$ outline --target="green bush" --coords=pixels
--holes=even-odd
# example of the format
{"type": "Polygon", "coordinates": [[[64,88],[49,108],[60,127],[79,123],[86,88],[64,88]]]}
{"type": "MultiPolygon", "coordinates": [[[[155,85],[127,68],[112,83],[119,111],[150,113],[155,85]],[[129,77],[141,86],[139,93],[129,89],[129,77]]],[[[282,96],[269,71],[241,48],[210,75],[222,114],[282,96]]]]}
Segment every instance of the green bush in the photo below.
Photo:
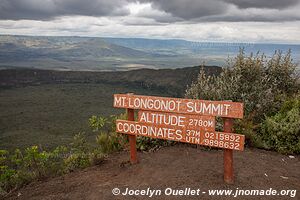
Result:
{"type": "Polygon", "coordinates": [[[71,146],[71,150],[69,156],[67,156],[64,160],[64,169],[66,172],[70,172],[75,170],[85,168],[91,165],[90,154],[91,148],[88,144],[86,140],[86,135],[83,133],[79,133],[74,136],[73,141],[70,145],[71,146]]]}
{"type": "Polygon", "coordinates": [[[100,133],[96,136],[96,141],[98,145],[97,150],[105,154],[113,152],[118,151],[125,147],[127,143],[126,135],[120,134],[121,133],[116,133],[115,123],[117,119],[126,119],[126,115],[115,116],[113,115],[108,118],[106,118],[99,116],[92,116],[89,120],[90,126],[94,132],[100,133]]]}
{"type": "Polygon", "coordinates": [[[87,142],[85,133],[81,133],[81,132],[79,133],[74,135],[73,140],[70,144],[72,154],[73,153],[85,153],[90,152],[88,151],[92,148],[91,147],[87,142]]]}
{"type": "Polygon", "coordinates": [[[104,156],[100,153],[93,150],[87,142],[85,134],[79,133],[74,136],[72,143],[70,143],[70,149],[64,146],[60,146],[51,151],[44,151],[37,146],[34,146],[27,148],[23,151],[16,149],[12,154],[5,150],[0,150],[0,191],[4,193],[14,188],[17,188],[34,180],[58,175],[87,167],[93,164],[99,164],[103,160],[104,156]]]}
{"type": "Polygon", "coordinates": [[[262,124],[262,136],[266,144],[267,148],[276,150],[283,153],[293,153],[300,154],[300,96],[299,96],[291,100],[286,101],[279,112],[275,115],[271,117],[267,117],[265,121],[262,124]]]}
{"type": "MultiPolygon", "coordinates": [[[[97,146],[95,147],[87,142],[87,137],[85,133],[79,133],[74,136],[72,141],[68,147],[60,146],[51,151],[45,151],[37,146],[29,147],[22,151],[17,149],[12,153],[5,150],[0,150],[0,195],[4,195],[8,191],[14,188],[17,188],[34,180],[52,176],[54,176],[80,169],[93,165],[101,164],[104,160],[107,154],[121,149],[125,146],[127,141],[125,136],[115,132],[115,120],[119,117],[111,116],[108,118],[93,116],[88,120],[94,132],[101,132],[96,138],[97,146]]],[[[122,115],[118,118],[125,118],[125,115],[122,115]]]]}
{"type": "MultiPolygon", "coordinates": [[[[89,124],[91,128],[92,128],[94,132],[98,131],[104,128],[104,126],[108,123],[108,119],[100,116],[93,115],[89,120],[89,124]]],[[[113,117],[112,115],[111,118],[113,117]]]]}
{"type": "Polygon", "coordinates": [[[91,162],[90,163],[90,158],[89,154],[83,153],[74,153],[69,156],[64,160],[65,164],[65,168],[66,172],[70,172],[75,170],[76,169],[82,169],[87,167],[90,166],[91,162]]]}
{"type": "Polygon", "coordinates": [[[4,150],[0,150],[0,187],[2,191],[0,192],[10,189],[10,186],[13,185],[14,185],[14,177],[16,173],[17,172],[13,169],[10,169],[8,165],[9,161],[8,159],[9,153],[8,151],[4,150]]]}
{"type": "Polygon", "coordinates": [[[262,138],[260,134],[258,134],[260,130],[260,126],[259,124],[255,124],[251,119],[245,119],[241,120],[235,120],[234,128],[234,132],[240,133],[246,136],[245,144],[248,146],[250,146],[260,148],[265,148],[265,146],[262,138]]]}
{"type": "Polygon", "coordinates": [[[138,136],[137,138],[136,145],[138,150],[143,151],[147,151],[156,149],[163,146],[168,146],[176,142],[164,140],[159,139],[155,139],[147,137],[142,136],[138,136]]]}
{"type": "Polygon", "coordinates": [[[299,91],[298,77],[295,70],[296,66],[291,59],[291,53],[287,52],[285,55],[279,51],[274,54],[272,58],[268,59],[264,54],[259,54],[246,56],[243,50],[241,50],[238,56],[234,59],[228,62],[219,76],[207,76],[202,68],[197,80],[186,90],[186,97],[198,99],[217,100],[230,100],[244,103],[245,117],[254,122],[255,124],[263,121],[266,115],[271,116],[275,114],[280,108],[285,99],[289,96],[299,91]]]}
{"type": "Polygon", "coordinates": [[[280,51],[275,52],[272,58],[268,58],[263,54],[251,54],[247,57],[242,48],[237,57],[232,60],[229,60],[219,76],[210,76],[206,75],[203,69],[201,69],[197,80],[187,89],[186,94],[187,98],[214,100],[231,100],[235,102],[243,102],[245,114],[243,120],[235,120],[235,132],[245,134],[247,144],[257,147],[265,147],[265,138],[260,135],[261,124],[266,118],[275,115],[279,110],[285,100],[299,92],[299,78],[296,72],[296,64],[292,62],[290,50],[285,55],[280,51]]]}
{"type": "Polygon", "coordinates": [[[101,151],[97,149],[93,149],[95,150],[90,154],[90,163],[93,165],[99,165],[104,162],[105,158],[107,157],[106,154],[101,151]]]}
{"type": "Polygon", "coordinates": [[[113,132],[109,134],[101,132],[96,138],[96,141],[99,146],[99,150],[104,153],[109,153],[121,150],[123,148],[126,141],[125,136],[122,135],[118,133],[113,132]]]}
{"type": "Polygon", "coordinates": [[[63,162],[64,157],[62,156],[66,152],[66,148],[62,146],[57,148],[52,151],[46,152],[47,151],[42,151],[36,146],[31,146],[33,147],[27,148],[23,151],[16,149],[14,153],[10,154],[9,152],[4,150],[0,150],[0,158],[1,156],[0,165],[0,186],[3,191],[8,191],[16,187],[19,187],[35,179],[40,179],[46,177],[58,175],[63,173],[64,161],[63,162]]]}

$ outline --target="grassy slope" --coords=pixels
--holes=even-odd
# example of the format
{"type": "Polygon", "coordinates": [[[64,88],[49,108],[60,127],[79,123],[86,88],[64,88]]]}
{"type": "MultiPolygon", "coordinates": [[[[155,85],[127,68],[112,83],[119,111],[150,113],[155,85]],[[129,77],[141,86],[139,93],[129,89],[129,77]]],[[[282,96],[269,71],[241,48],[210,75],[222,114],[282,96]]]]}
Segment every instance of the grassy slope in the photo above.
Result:
{"type": "MultiPolygon", "coordinates": [[[[72,135],[81,131],[90,132],[87,124],[88,118],[92,115],[102,115],[106,116],[112,114],[121,112],[124,110],[113,110],[112,105],[112,95],[115,93],[126,92],[145,93],[144,89],[122,86],[112,86],[108,84],[48,84],[37,86],[30,86],[23,88],[17,88],[1,91],[0,96],[1,101],[0,108],[0,124],[1,148],[6,148],[10,149],[16,147],[23,147],[35,144],[40,144],[45,147],[52,147],[58,144],[64,144],[69,143],[72,135]]],[[[149,94],[158,94],[154,91],[149,91],[149,94]]]]}
{"type": "Polygon", "coordinates": [[[95,136],[88,127],[88,118],[92,115],[102,115],[106,116],[123,112],[125,110],[112,108],[112,95],[115,93],[123,93],[132,92],[139,94],[166,96],[181,96],[184,92],[186,85],[196,78],[199,68],[188,68],[170,71],[166,70],[140,70],[127,72],[111,73],[75,72],[65,72],[30,70],[12,70],[0,71],[0,83],[2,87],[0,91],[0,148],[11,149],[18,147],[26,147],[30,145],[38,144],[45,148],[50,148],[60,144],[65,144],[69,143],[73,135],[81,131],[89,134],[92,141],[95,136]]]}

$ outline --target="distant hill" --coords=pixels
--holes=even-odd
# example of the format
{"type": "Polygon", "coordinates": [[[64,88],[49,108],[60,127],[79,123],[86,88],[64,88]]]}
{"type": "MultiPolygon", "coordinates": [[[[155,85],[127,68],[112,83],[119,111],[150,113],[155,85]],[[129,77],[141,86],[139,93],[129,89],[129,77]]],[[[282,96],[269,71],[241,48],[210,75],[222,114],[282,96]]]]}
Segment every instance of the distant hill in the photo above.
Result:
{"type": "Polygon", "coordinates": [[[123,58],[130,57],[130,58],[134,57],[138,58],[143,57],[152,57],[152,54],[106,42],[99,38],[91,38],[69,37],[42,37],[12,36],[0,36],[0,62],[25,62],[32,61],[40,59],[51,59],[61,61],[66,61],[70,62],[78,60],[92,60],[98,57],[114,57],[123,58]]]}
{"type": "Polygon", "coordinates": [[[255,53],[260,52],[270,56],[277,50],[281,50],[284,53],[291,49],[295,62],[300,62],[300,45],[284,44],[266,44],[242,43],[195,42],[175,39],[155,39],[133,38],[109,38],[91,37],[59,36],[22,36],[0,35],[0,69],[15,67],[22,67],[44,69],[68,70],[119,71],[146,68],[156,69],[175,68],[194,66],[201,64],[222,66],[229,57],[232,58],[238,54],[240,48],[245,48],[245,53],[255,53]]]}
{"type": "MultiPolygon", "coordinates": [[[[170,53],[166,53],[153,49],[153,51],[145,50],[145,51],[135,48],[133,48],[112,42],[103,38],[91,37],[76,37],[54,36],[50,37],[46,36],[22,36],[0,35],[0,68],[22,67],[44,69],[74,70],[113,71],[129,70],[143,68],[173,68],[190,66],[194,66],[201,63],[197,57],[197,59],[191,58],[183,54],[182,55],[170,53]]],[[[155,46],[159,43],[155,42],[152,46],[155,46]]],[[[174,51],[174,49],[170,49],[170,51],[174,51]]]]}
{"type": "Polygon", "coordinates": [[[251,52],[255,53],[259,52],[264,53],[268,56],[271,56],[276,50],[280,50],[284,52],[288,51],[290,49],[296,61],[300,61],[300,44],[282,44],[252,43],[250,42],[238,43],[230,42],[232,43],[220,42],[197,42],[178,39],[156,39],[134,38],[101,38],[110,43],[111,43],[131,48],[140,50],[146,52],[155,52],[159,53],[163,55],[171,55],[175,56],[182,55],[198,56],[204,58],[211,55],[211,58],[216,58],[216,56],[221,56],[225,57],[230,56],[236,56],[240,48],[244,48],[247,53],[251,52]]]}

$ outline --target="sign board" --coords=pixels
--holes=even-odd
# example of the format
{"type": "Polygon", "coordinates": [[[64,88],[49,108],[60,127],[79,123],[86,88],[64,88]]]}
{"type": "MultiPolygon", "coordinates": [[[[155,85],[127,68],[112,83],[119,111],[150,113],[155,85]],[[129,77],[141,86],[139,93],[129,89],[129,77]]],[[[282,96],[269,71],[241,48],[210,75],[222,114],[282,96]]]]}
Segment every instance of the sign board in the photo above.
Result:
{"type": "Polygon", "coordinates": [[[198,100],[190,99],[172,98],[149,96],[136,95],[124,94],[114,94],[114,107],[153,111],[167,112],[178,113],[193,114],[202,115],[217,116],[231,118],[243,118],[243,105],[242,103],[223,101],[216,101],[198,100]]]}
{"type": "Polygon", "coordinates": [[[244,150],[244,135],[229,133],[209,131],[202,130],[196,129],[187,129],[184,127],[160,124],[161,125],[150,124],[139,122],[123,120],[116,120],[116,132],[123,133],[132,135],[143,136],[153,138],[182,142],[201,145],[223,148],[237,150],[244,150]]]}
{"type": "Polygon", "coordinates": [[[233,150],[244,150],[245,135],[231,133],[233,125],[233,118],[243,118],[243,103],[224,101],[214,101],[174,98],[135,95],[131,94],[114,94],[114,107],[127,109],[128,120],[116,120],[116,131],[120,133],[128,134],[130,149],[130,160],[132,164],[137,163],[136,136],[142,136],[161,139],[215,147],[224,148],[224,181],[231,184],[234,182],[233,169],[233,150]],[[216,124],[215,119],[216,116],[223,118],[224,125],[223,128],[224,132],[215,131],[216,124]],[[135,110],[139,110],[138,115],[138,120],[134,121],[135,110]]]}
{"type": "Polygon", "coordinates": [[[215,131],[215,116],[230,118],[243,118],[243,104],[239,103],[224,101],[213,101],[186,99],[149,96],[144,96],[128,94],[114,94],[114,107],[134,109],[138,109],[138,121],[116,120],[116,131],[120,133],[139,136],[169,140],[221,148],[236,150],[244,150],[244,144],[245,136],[239,134],[220,132],[215,131]]]}

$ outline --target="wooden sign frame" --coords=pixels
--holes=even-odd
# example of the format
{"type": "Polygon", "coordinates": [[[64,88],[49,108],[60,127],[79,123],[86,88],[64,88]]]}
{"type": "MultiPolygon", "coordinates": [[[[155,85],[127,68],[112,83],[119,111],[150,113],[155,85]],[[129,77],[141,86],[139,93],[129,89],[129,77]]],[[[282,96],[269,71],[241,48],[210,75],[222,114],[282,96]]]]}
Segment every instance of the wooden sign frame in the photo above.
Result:
{"type": "Polygon", "coordinates": [[[173,98],[150,96],[136,95],[131,93],[127,94],[115,94],[114,99],[113,106],[117,108],[127,108],[128,120],[116,120],[116,131],[120,133],[128,134],[130,147],[130,160],[132,164],[137,163],[136,136],[139,135],[154,138],[170,140],[189,143],[216,147],[224,149],[224,181],[230,184],[234,182],[233,171],[233,150],[244,150],[244,146],[245,136],[232,133],[233,122],[233,118],[243,118],[243,103],[227,101],[213,101],[189,99],[173,98]],[[223,117],[224,126],[224,132],[215,132],[215,116],[223,117]],[[134,121],[134,110],[139,110],[138,115],[138,121],[134,121]],[[191,136],[192,132],[195,134],[191,136]]]}

